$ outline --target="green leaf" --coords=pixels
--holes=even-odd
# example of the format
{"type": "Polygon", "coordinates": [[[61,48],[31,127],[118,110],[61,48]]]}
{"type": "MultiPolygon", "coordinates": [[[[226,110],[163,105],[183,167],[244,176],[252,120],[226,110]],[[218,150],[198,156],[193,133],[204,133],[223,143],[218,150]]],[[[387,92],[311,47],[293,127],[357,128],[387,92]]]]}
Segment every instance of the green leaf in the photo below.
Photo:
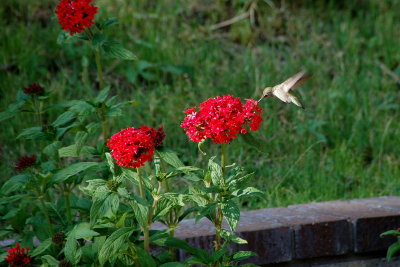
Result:
{"type": "Polygon", "coordinates": [[[83,131],[80,131],[76,133],[75,138],[76,150],[78,155],[79,155],[82,148],[84,144],[87,140],[89,136],[87,132],[83,131]]]}
{"type": "Polygon", "coordinates": [[[264,195],[265,194],[261,191],[253,187],[248,187],[244,189],[235,190],[237,191],[232,192],[232,195],[238,197],[238,198],[245,197],[263,197],[264,195]]]}
{"type": "Polygon", "coordinates": [[[74,238],[77,239],[85,239],[97,236],[100,234],[90,229],[90,224],[88,223],[80,223],[75,227],[74,234],[74,238]]]}
{"type": "Polygon", "coordinates": [[[390,261],[393,256],[396,252],[400,250],[400,241],[398,241],[395,243],[390,246],[389,246],[386,257],[387,261],[390,261]]]}
{"type": "Polygon", "coordinates": [[[22,195],[14,195],[7,197],[1,197],[0,200],[0,204],[12,203],[13,202],[19,200],[24,197],[28,195],[24,195],[20,194],[22,195]]]}
{"type": "Polygon", "coordinates": [[[93,101],[95,104],[99,104],[105,102],[105,100],[106,100],[110,90],[110,86],[108,86],[106,87],[99,92],[99,93],[93,101]]]}
{"type": "Polygon", "coordinates": [[[250,257],[257,256],[257,254],[251,251],[240,251],[233,254],[232,259],[235,261],[240,261],[246,259],[250,257]]]}
{"type": "Polygon", "coordinates": [[[180,168],[185,166],[184,165],[181,161],[176,154],[176,153],[171,150],[165,149],[161,149],[163,150],[158,150],[157,152],[162,160],[163,160],[170,165],[176,168],[180,168]]]}
{"type": "Polygon", "coordinates": [[[0,190],[0,193],[3,195],[7,195],[10,193],[17,191],[23,190],[28,182],[29,182],[29,176],[25,174],[22,174],[14,176],[13,177],[6,181],[3,185],[0,190]]]}
{"type": "Polygon", "coordinates": [[[51,246],[52,242],[52,238],[49,238],[44,241],[37,247],[31,252],[30,256],[35,257],[41,254],[45,251],[51,246]]]}
{"type": "Polygon", "coordinates": [[[222,184],[224,183],[223,178],[223,174],[221,166],[215,162],[214,163],[214,158],[216,157],[211,157],[208,164],[208,168],[211,174],[211,177],[213,184],[217,186],[222,184]]]}
{"type": "Polygon", "coordinates": [[[124,48],[121,43],[118,42],[113,40],[108,40],[110,41],[105,41],[102,46],[103,49],[106,55],[107,55],[114,58],[126,60],[136,60],[137,58],[132,52],[124,48]]]}
{"type": "Polygon", "coordinates": [[[387,231],[381,234],[380,237],[386,236],[389,235],[393,235],[397,236],[400,235],[400,231],[396,230],[390,230],[388,231],[387,231]]]}
{"type": "Polygon", "coordinates": [[[172,237],[165,237],[167,238],[162,238],[154,240],[151,240],[151,244],[166,247],[178,249],[181,249],[188,252],[193,255],[194,255],[199,258],[204,259],[208,258],[208,252],[205,251],[200,249],[195,248],[191,246],[184,241],[180,239],[172,237]]]}
{"type": "Polygon", "coordinates": [[[44,134],[41,127],[32,127],[30,128],[25,129],[15,138],[18,139],[25,139],[30,140],[37,139],[45,137],[45,132],[44,134]]]}
{"type": "MultiPolygon", "coordinates": [[[[60,262],[56,259],[50,255],[45,255],[41,257],[42,261],[46,262],[49,266],[57,266],[55,267],[59,266],[60,262]]],[[[32,254],[31,256],[33,256],[32,254]]]]}
{"type": "Polygon", "coordinates": [[[62,142],[58,141],[56,141],[46,146],[43,151],[47,156],[52,157],[56,157],[57,154],[62,144],[62,142]]]}
{"type": "Polygon", "coordinates": [[[223,229],[220,232],[222,238],[223,238],[229,242],[233,242],[239,244],[245,244],[249,243],[245,240],[241,238],[230,232],[223,229]]]}
{"type": "Polygon", "coordinates": [[[14,104],[10,104],[4,112],[0,112],[0,122],[4,120],[5,120],[9,119],[13,117],[20,112],[20,108],[25,104],[25,101],[20,101],[14,104]]]}
{"type": "Polygon", "coordinates": [[[185,267],[186,265],[179,262],[170,262],[168,263],[166,263],[159,266],[161,267],[185,267]]]}
{"type": "Polygon", "coordinates": [[[140,203],[137,201],[129,201],[129,203],[131,206],[135,215],[135,217],[138,222],[140,226],[145,227],[147,224],[147,220],[149,211],[149,207],[145,206],[145,205],[140,203]]]}
{"type": "Polygon", "coordinates": [[[96,154],[96,149],[90,146],[83,146],[79,154],[78,155],[77,149],[77,145],[75,144],[69,146],[60,148],[58,151],[59,158],[60,157],[77,157],[81,155],[88,155],[86,154],[92,155],[96,154]]]}
{"type": "Polygon", "coordinates": [[[101,265],[104,265],[111,257],[116,255],[122,248],[126,247],[126,245],[130,236],[133,232],[135,229],[132,227],[125,227],[117,230],[110,235],[106,240],[102,246],[99,253],[99,261],[101,265]]]}
{"type": "Polygon", "coordinates": [[[76,115],[75,113],[70,111],[67,111],[63,113],[52,123],[52,126],[57,128],[58,127],[64,126],[68,123],[69,123],[75,119],[76,119],[76,115]]]}
{"type": "Polygon", "coordinates": [[[64,250],[64,254],[67,259],[70,263],[74,265],[78,263],[80,259],[81,255],[81,250],[78,250],[77,242],[72,233],[72,236],[68,236],[65,245],[64,250]]]}
{"type": "Polygon", "coordinates": [[[92,226],[96,223],[97,219],[107,216],[109,217],[113,216],[117,212],[119,205],[119,198],[115,194],[111,194],[111,192],[104,192],[102,195],[103,197],[95,200],[92,205],[91,207],[90,214],[90,221],[92,226]]]}
{"type": "Polygon", "coordinates": [[[103,34],[99,33],[95,33],[97,34],[94,34],[93,38],[92,43],[93,48],[97,51],[99,51],[100,48],[107,38],[107,36],[103,34]]]}
{"type": "Polygon", "coordinates": [[[92,167],[97,166],[100,164],[97,162],[79,162],[70,165],[63,169],[57,172],[52,178],[52,183],[55,183],[62,182],[66,180],[70,177],[77,174],[82,171],[86,170],[92,167]]]}
{"type": "Polygon", "coordinates": [[[115,17],[111,18],[108,18],[104,20],[101,23],[100,21],[99,27],[102,29],[104,29],[113,25],[117,24],[119,19],[115,17]]]}
{"type": "Polygon", "coordinates": [[[110,153],[105,153],[107,161],[107,163],[111,172],[114,177],[115,175],[115,166],[113,158],[110,153]]]}
{"type": "Polygon", "coordinates": [[[222,211],[232,231],[235,231],[236,228],[240,218],[240,210],[237,204],[231,200],[228,201],[222,204],[222,211]]]}
{"type": "Polygon", "coordinates": [[[135,247],[140,267],[156,267],[157,265],[155,261],[149,253],[149,252],[146,251],[139,247],[135,247]]]}

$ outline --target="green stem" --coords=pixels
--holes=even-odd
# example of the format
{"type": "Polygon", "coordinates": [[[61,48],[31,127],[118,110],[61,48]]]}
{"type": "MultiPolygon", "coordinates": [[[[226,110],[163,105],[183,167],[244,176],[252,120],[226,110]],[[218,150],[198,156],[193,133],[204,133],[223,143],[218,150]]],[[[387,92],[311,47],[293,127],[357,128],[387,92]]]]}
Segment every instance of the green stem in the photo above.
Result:
{"type": "Polygon", "coordinates": [[[149,239],[150,239],[149,234],[150,226],[151,228],[153,214],[155,210],[157,203],[159,199],[159,195],[161,192],[162,187],[162,183],[160,182],[158,182],[158,187],[157,194],[154,198],[151,209],[148,215],[147,225],[146,226],[144,230],[144,247],[145,251],[149,251],[150,250],[150,246],[149,239]]]}
{"type": "Polygon", "coordinates": [[[103,73],[101,63],[100,52],[97,50],[95,50],[95,59],[98,73],[99,83],[99,87],[101,91],[104,87],[103,80],[103,73]]]}
{"type": "MultiPolygon", "coordinates": [[[[218,194],[218,199],[219,203],[217,204],[217,208],[215,221],[216,233],[216,251],[219,251],[221,248],[221,237],[220,232],[222,228],[223,215],[222,211],[221,204],[223,200],[221,193],[218,194]]],[[[223,179],[225,179],[226,169],[226,163],[227,153],[226,144],[222,143],[221,146],[221,165],[223,177],[223,179]]],[[[220,266],[219,260],[216,264],[217,267],[220,266]]]]}
{"type": "Polygon", "coordinates": [[[40,188],[38,182],[35,177],[35,181],[37,196],[40,201],[42,208],[42,210],[46,218],[48,224],[48,228],[50,236],[52,236],[54,235],[54,231],[52,226],[50,217],[47,209],[44,202],[43,197],[40,191],[40,188]]]}
{"type": "Polygon", "coordinates": [[[145,197],[143,187],[143,183],[141,175],[141,171],[140,168],[137,168],[138,182],[140,195],[143,200],[145,200],[145,197]]]}
{"type": "Polygon", "coordinates": [[[66,204],[66,208],[67,214],[68,224],[71,225],[72,221],[72,217],[70,201],[69,195],[70,193],[69,189],[67,189],[67,187],[64,183],[64,196],[66,204]]]}

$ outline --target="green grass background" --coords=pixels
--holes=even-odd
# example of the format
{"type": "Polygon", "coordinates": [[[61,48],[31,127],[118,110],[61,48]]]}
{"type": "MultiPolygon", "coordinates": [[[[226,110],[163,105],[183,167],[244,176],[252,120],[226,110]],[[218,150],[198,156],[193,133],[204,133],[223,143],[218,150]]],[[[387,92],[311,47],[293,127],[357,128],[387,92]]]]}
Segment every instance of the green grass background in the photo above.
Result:
{"type": "MultiPolygon", "coordinates": [[[[196,143],[191,143],[179,125],[184,117],[182,111],[208,98],[224,94],[232,94],[245,98],[258,98],[263,88],[278,83],[304,68],[315,75],[299,90],[306,104],[306,111],[272,98],[262,103],[264,121],[257,135],[268,142],[265,154],[260,153],[237,139],[229,147],[229,162],[236,162],[255,172],[254,186],[266,191],[266,199],[244,203],[245,208],[255,208],[286,205],[294,203],[400,194],[400,85],[382,70],[381,63],[400,76],[400,0],[373,1],[271,1],[195,1],[173,0],[156,1],[132,0],[99,1],[95,3],[101,8],[97,18],[120,17],[120,23],[110,32],[141,59],[135,62],[104,60],[106,80],[120,100],[136,100],[137,104],[126,109],[124,117],[113,122],[113,133],[126,126],[146,124],[153,126],[164,125],[167,133],[166,145],[177,151],[184,161],[194,165],[201,165],[204,158],[198,153],[196,143]],[[251,4],[255,15],[218,30],[209,30],[213,25],[237,16],[249,10],[251,4]]],[[[81,42],[70,43],[62,47],[55,42],[60,28],[53,13],[58,1],[50,0],[33,1],[1,0],[0,8],[0,112],[15,99],[16,92],[32,82],[38,82],[52,92],[52,101],[92,97],[97,94],[95,62],[90,50],[81,42]]],[[[23,115],[0,124],[1,182],[13,175],[13,164],[20,155],[35,152],[37,148],[34,143],[15,141],[15,136],[23,129],[35,125],[34,119],[27,115],[23,115]]],[[[216,145],[207,144],[206,149],[211,154],[218,152],[216,145]]]]}

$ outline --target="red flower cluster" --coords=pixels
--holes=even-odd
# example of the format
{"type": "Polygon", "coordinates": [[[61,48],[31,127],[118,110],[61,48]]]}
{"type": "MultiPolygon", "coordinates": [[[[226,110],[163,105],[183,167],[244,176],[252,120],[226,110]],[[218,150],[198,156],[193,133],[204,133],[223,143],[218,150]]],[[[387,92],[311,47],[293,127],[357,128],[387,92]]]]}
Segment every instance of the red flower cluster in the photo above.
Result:
{"type": "Polygon", "coordinates": [[[28,266],[31,260],[31,257],[27,255],[30,249],[31,248],[20,248],[20,244],[18,242],[15,247],[8,250],[8,255],[6,259],[5,257],[5,261],[7,261],[11,267],[19,267],[28,266]]]}
{"type": "Polygon", "coordinates": [[[65,31],[69,31],[71,35],[82,32],[86,28],[92,26],[94,23],[94,18],[98,8],[92,4],[93,0],[61,0],[57,7],[56,13],[58,18],[59,23],[65,31]]]}
{"type": "Polygon", "coordinates": [[[27,155],[23,156],[15,163],[15,169],[18,171],[22,171],[31,166],[35,165],[36,161],[36,156],[34,155],[30,156],[27,155]]]}
{"type": "Polygon", "coordinates": [[[165,137],[165,134],[162,126],[156,130],[144,125],[138,128],[128,127],[115,134],[108,140],[107,144],[111,151],[111,154],[114,158],[119,166],[124,167],[130,167],[137,168],[145,165],[145,162],[150,161],[154,154],[154,150],[162,146],[162,143],[165,137]]]}
{"type": "Polygon", "coordinates": [[[261,115],[263,109],[258,106],[258,102],[252,99],[246,99],[246,103],[243,105],[240,99],[231,95],[225,95],[209,99],[200,104],[197,112],[196,107],[184,111],[188,114],[181,124],[191,140],[195,142],[200,142],[206,138],[211,138],[216,143],[229,143],[240,133],[244,134],[247,133],[247,125],[249,125],[251,130],[256,131],[259,127],[262,120],[261,115]]]}
{"type": "Polygon", "coordinates": [[[29,86],[23,89],[23,90],[25,94],[32,95],[42,95],[44,92],[44,88],[39,85],[36,83],[32,83],[28,85],[29,86]]]}

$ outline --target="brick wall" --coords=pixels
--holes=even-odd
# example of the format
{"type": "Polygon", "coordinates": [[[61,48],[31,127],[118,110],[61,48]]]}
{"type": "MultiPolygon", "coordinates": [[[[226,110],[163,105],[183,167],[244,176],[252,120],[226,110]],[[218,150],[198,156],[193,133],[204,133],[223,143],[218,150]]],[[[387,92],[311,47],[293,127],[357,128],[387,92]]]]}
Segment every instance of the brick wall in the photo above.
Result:
{"type": "MultiPolygon", "coordinates": [[[[392,263],[388,264],[382,259],[388,246],[395,241],[393,237],[380,238],[379,236],[382,232],[400,227],[400,197],[379,197],[377,198],[359,199],[347,201],[334,201],[296,205],[283,208],[273,208],[242,212],[240,221],[237,230],[237,234],[247,240],[249,244],[239,246],[243,250],[251,250],[258,253],[258,257],[252,258],[249,262],[261,265],[272,266],[319,266],[323,267],[336,266],[346,267],[365,266],[400,266],[400,262],[395,259],[392,263]]],[[[176,231],[176,237],[184,239],[192,245],[206,249],[211,249],[214,236],[214,231],[210,222],[204,218],[195,224],[193,219],[184,220],[176,231]]],[[[180,251],[180,259],[187,256],[180,251]]],[[[157,229],[163,228],[160,224],[153,227],[157,229]]],[[[240,249],[236,245],[233,250],[240,249]]]]}

